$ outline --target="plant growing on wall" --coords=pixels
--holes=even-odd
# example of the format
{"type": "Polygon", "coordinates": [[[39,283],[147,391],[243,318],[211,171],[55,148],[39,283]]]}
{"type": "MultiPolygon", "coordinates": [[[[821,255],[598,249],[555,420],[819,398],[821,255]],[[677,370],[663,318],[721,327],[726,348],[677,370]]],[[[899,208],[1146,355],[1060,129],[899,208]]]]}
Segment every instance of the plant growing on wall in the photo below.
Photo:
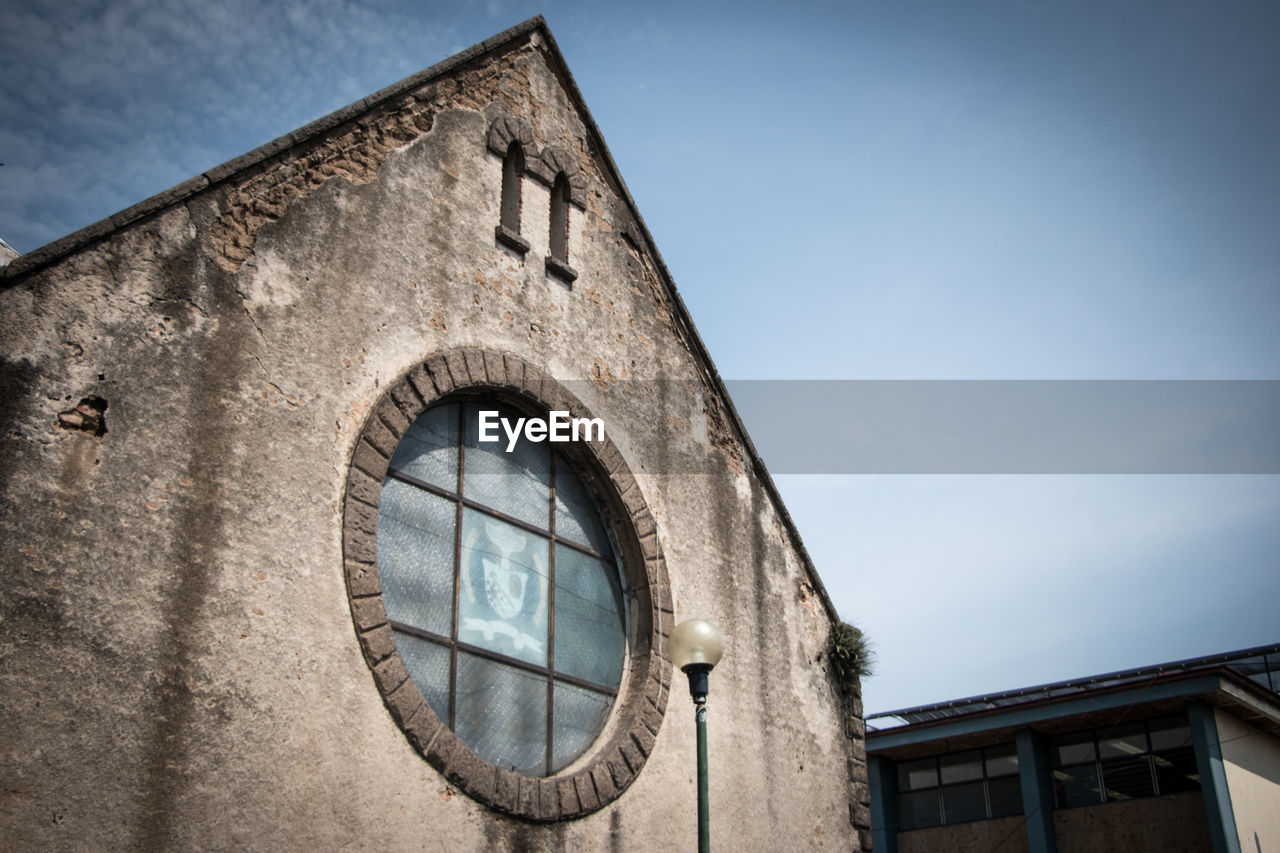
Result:
{"type": "Polygon", "coordinates": [[[832,628],[828,649],[828,654],[834,679],[842,695],[847,699],[854,699],[860,697],[860,679],[872,675],[874,659],[867,639],[859,628],[844,622],[839,622],[832,628]]]}

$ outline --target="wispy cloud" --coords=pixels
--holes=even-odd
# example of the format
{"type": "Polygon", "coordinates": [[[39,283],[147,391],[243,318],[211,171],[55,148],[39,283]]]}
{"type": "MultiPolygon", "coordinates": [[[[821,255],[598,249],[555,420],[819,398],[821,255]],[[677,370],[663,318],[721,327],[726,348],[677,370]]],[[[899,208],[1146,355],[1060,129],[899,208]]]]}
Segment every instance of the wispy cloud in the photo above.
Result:
{"type": "Polygon", "coordinates": [[[6,165],[0,172],[0,234],[24,252],[252,148],[441,59],[458,36],[447,15],[428,20],[412,7],[340,0],[266,5],[246,0],[207,3],[190,0],[122,0],[112,3],[81,1],[14,9],[0,32],[0,158],[6,165]]]}

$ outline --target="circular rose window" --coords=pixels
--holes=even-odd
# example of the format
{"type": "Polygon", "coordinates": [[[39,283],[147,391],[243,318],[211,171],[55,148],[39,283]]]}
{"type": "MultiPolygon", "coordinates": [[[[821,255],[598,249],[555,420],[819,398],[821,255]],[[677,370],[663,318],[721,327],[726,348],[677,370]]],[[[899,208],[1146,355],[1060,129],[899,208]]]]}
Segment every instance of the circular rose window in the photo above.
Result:
{"type": "Polygon", "coordinates": [[[582,409],[562,388],[510,356],[497,357],[504,370],[498,382],[493,375],[491,354],[472,350],[478,357],[433,358],[396,385],[376,407],[357,446],[348,486],[344,543],[352,609],[361,643],[392,715],[424,756],[469,795],[497,809],[533,820],[553,820],[591,812],[621,794],[642,766],[659,728],[671,674],[662,639],[670,623],[670,600],[653,524],[635,483],[608,440],[551,442],[515,426],[532,418],[546,421],[551,409],[538,401],[549,385],[557,406],[582,409]]]}
{"type": "Polygon", "coordinates": [[[530,776],[549,776],[577,759],[601,733],[620,686],[627,643],[622,583],[610,539],[594,500],[569,463],[546,442],[510,441],[500,425],[521,422],[524,416],[492,402],[439,403],[413,421],[391,458],[382,490],[377,529],[378,569],[388,618],[400,653],[413,680],[435,712],[471,750],[490,763],[530,776]],[[497,441],[479,441],[481,414],[499,429],[488,431],[497,441]]]}

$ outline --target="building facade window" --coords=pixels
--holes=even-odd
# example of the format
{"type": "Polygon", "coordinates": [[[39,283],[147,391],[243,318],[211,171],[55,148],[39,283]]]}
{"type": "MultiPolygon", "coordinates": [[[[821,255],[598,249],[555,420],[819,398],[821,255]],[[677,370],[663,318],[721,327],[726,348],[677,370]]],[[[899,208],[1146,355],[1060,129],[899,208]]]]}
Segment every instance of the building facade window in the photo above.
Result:
{"type": "Polygon", "coordinates": [[[508,437],[500,427],[486,432],[501,441],[480,441],[479,411],[497,413],[486,420],[547,417],[551,409],[588,421],[594,416],[567,387],[513,354],[466,347],[432,355],[392,383],[372,407],[353,449],[343,510],[343,567],[356,638],[387,710],[414,749],[452,785],[483,805],[524,820],[543,822],[575,818],[601,809],[621,795],[643,768],[658,735],[673,673],[665,641],[673,626],[673,603],[655,520],[622,454],[607,436],[555,444],[524,440],[507,451],[508,437]]]}
{"type": "Polygon", "coordinates": [[[1050,740],[1056,808],[1067,808],[1189,791],[1199,791],[1200,787],[1189,727],[1184,716],[1136,722],[1060,735],[1050,740]]]}
{"type": "Polygon", "coordinates": [[[571,191],[569,180],[564,172],[558,172],[554,180],[550,195],[549,226],[549,250],[546,260],[547,272],[571,283],[577,278],[578,273],[569,264],[570,203],[571,191]]]}
{"type": "Polygon", "coordinates": [[[495,232],[496,238],[503,244],[522,254],[528,251],[529,243],[521,237],[522,189],[523,177],[526,165],[524,149],[519,141],[511,141],[503,158],[500,206],[500,222],[495,232]]]}
{"type": "Polygon", "coordinates": [[[1015,744],[1010,744],[901,762],[897,766],[899,798],[899,830],[908,830],[994,818],[1021,815],[1023,808],[1015,744]]]}
{"type": "Polygon", "coordinates": [[[556,176],[551,192],[549,219],[550,223],[549,246],[551,256],[567,266],[569,262],[568,247],[569,225],[569,186],[567,177],[562,172],[556,176]]]}
{"type": "Polygon", "coordinates": [[[523,149],[519,142],[512,141],[503,161],[503,175],[501,193],[501,225],[519,235],[521,228],[522,178],[525,166],[523,149]]]}
{"type": "Polygon", "coordinates": [[[411,676],[437,715],[481,758],[527,776],[550,776],[582,755],[602,731],[619,688],[624,665],[626,630],[622,582],[610,539],[591,495],[566,459],[547,445],[522,440],[508,453],[505,435],[498,443],[479,442],[480,411],[493,410],[513,424],[519,415],[490,403],[466,402],[440,404],[424,412],[407,430],[389,464],[378,516],[378,567],[385,604],[397,645],[411,676]]]}

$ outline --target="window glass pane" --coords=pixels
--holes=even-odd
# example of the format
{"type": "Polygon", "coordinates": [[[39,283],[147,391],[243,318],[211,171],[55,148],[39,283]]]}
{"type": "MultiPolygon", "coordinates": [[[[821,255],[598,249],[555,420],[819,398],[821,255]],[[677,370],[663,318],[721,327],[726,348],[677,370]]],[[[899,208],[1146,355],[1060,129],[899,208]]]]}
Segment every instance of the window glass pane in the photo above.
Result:
{"type": "Polygon", "coordinates": [[[1161,751],[1153,754],[1152,759],[1155,768],[1160,794],[1167,794],[1188,791],[1200,791],[1200,782],[1193,747],[1189,745],[1181,748],[1161,751]]]}
{"type": "Polygon", "coordinates": [[[941,784],[946,784],[973,780],[982,778],[981,752],[977,750],[940,756],[941,776],[941,784]]]}
{"type": "Polygon", "coordinates": [[[570,469],[569,463],[562,457],[557,457],[556,474],[556,536],[585,545],[602,554],[608,556],[611,552],[610,544],[594,501],[586,487],[570,469]]]}
{"type": "Polygon", "coordinates": [[[615,689],[620,682],[624,653],[624,628],[611,576],[616,577],[614,565],[588,556],[563,545],[556,544],[555,629],[555,670],[615,689]]]}
{"type": "Polygon", "coordinates": [[[933,787],[938,785],[936,758],[930,758],[898,763],[899,790],[912,790],[927,787],[933,787]]]}
{"type": "Polygon", "coordinates": [[[442,721],[448,722],[448,699],[450,668],[450,648],[396,630],[394,637],[396,645],[414,682],[423,694],[431,708],[442,721]]]}
{"type": "Polygon", "coordinates": [[[1147,750],[1147,743],[1144,723],[1139,722],[1117,726],[1104,733],[1100,729],[1099,748],[1099,754],[1102,759],[1125,757],[1144,754],[1147,750]]]}
{"type": "Polygon", "coordinates": [[[988,780],[988,789],[991,817],[1003,817],[1023,814],[1023,805],[1020,778],[1016,776],[1006,776],[988,780]]]}
{"type": "Polygon", "coordinates": [[[478,416],[480,411],[497,411],[514,426],[517,419],[523,417],[508,410],[486,405],[468,405],[466,417],[467,441],[464,463],[464,496],[545,530],[550,526],[550,458],[547,444],[530,442],[521,438],[509,454],[506,450],[508,442],[504,429],[500,426],[495,430],[501,440],[494,442],[478,443],[478,416]]]}
{"type": "Polygon", "coordinates": [[[613,701],[611,697],[572,685],[556,682],[554,686],[554,706],[552,740],[552,772],[556,772],[567,766],[590,746],[603,728],[613,701]]]}
{"type": "Polygon", "coordinates": [[[549,540],[498,519],[464,508],[463,520],[458,640],[541,666],[547,666],[549,540]]]}
{"type": "Polygon", "coordinates": [[[543,676],[459,652],[458,667],[455,734],[482,758],[500,767],[506,767],[526,775],[545,776],[545,753],[547,741],[547,684],[543,676]]]}
{"type": "Polygon", "coordinates": [[[982,781],[942,787],[943,809],[943,821],[948,824],[981,820],[987,818],[984,786],[982,781]]]}
{"type": "Polygon", "coordinates": [[[1092,763],[1053,770],[1056,803],[1059,808],[1064,808],[1101,803],[1101,795],[1096,776],[1096,765],[1092,763]]]}
{"type": "Polygon", "coordinates": [[[401,481],[388,478],[384,481],[379,508],[377,562],[386,610],[391,619],[448,637],[452,629],[453,585],[453,555],[455,544],[456,504],[401,481]]]}
{"type": "Polygon", "coordinates": [[[1010,775],[1016,775],[1018,771],[1018,764],[1016,748],[1013,744],[1003,746],[984,749],[988,777],[994,777],[1010,775]]]}
{"type": "Polygon", "coordinates": [[[619,686],[625,664],[626,613],[622,605],[620,572],[594,496],[562,457],[557,457],[555,505],[551,500],[551,448],[522,439],[509,454],[504,430],[501,442],[478,443],[478,411],[497,411],[512,424],[520,417],[491,403],[462,403],[433,407],[412,423],[395,450],[381,493],[377,540],[378,568],[388,616],[398,624],[439,636],[440,642],[395,628],[395,642],[410,675],[432,708],[470,749],[489,763],[538,777],[567,767],[590,747],[605,727],[615,696],[551,678],[552,653],[557,677],[585,680],[611,691],[619,686]],[[397,478],[403,476],[454,492],[461,474],[463,497],[480,505],[474,509],[397,478]],[[561,543],[553,556],[550,533],[553,518],[558,538],[604,555],[599,559],[561,543]],[[557,586],[553,595],[549,582],[554,556],[557,586]],[[454,651],[446,642],[453,635],[461,647],[454,651]],[[479,648],[503,658],[497,661],[478,653],[479,648]],[[516,659],[540,672],[504,660],[516,659]],[[554,624],[556,646],[549,645],[554,624]]]}
{"type": "Polygon", "coordinates": [[[414,421],[401,439],[391,460],[390,467],[437,486],[455,491],[457,487],[458,431],[458,410],[456,405],[451,404],[431,408],[414,421]]]}
{"type": "Polygon", "coordinates": [[[1190,732],[1185,717],[1177,717],[1154,721],[1149,724],[1150,738],[1152,749],[1157,751],[1187,747],[1192,744],[1190,732]]]}
{"type": "Polygon", "coordinates": [[[1102,761],[1102,775],[1108,801],[1116,801],[1154,795],[1154,787],[1149,759],[1144,755],[1126,757],[1102,761]]]}
{"type": "Polygon", "coordinates": [[[1095,759],[1095,751],[1091,732],[1083,732],[1057,737],[1052,740],[1054,765],[1058,766],[1074,764],[1095,759]]]}
{"type": "Polygon", "coordinates": [[[926,790],[899,794],[899,811],[900,829],[905,830],[936,826],[940,825],[941,821],[938,789],[934,788],[926,790]]]}

